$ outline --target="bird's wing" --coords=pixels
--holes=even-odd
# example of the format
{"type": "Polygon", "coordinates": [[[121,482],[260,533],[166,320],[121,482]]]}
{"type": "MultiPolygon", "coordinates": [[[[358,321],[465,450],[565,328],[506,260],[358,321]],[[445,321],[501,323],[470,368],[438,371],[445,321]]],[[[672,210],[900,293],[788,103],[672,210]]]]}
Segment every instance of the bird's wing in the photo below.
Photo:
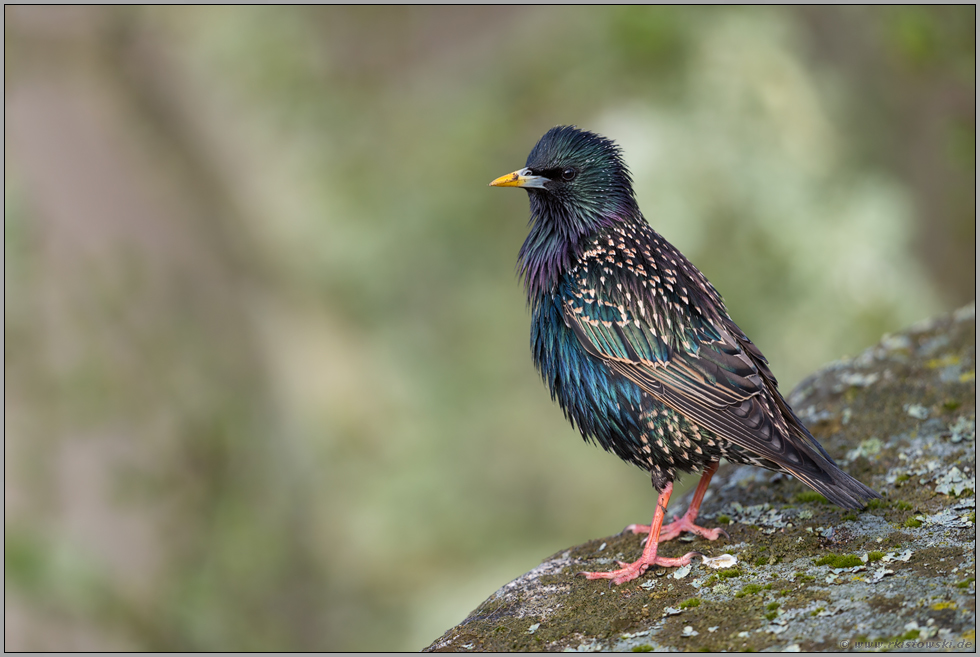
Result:
{"type": "Polygon", "coordinates": [[[619,283],[614,285],[589,285],[584,293],[569,288],[562,294],[565,320],[587,352],[693,422],[740,447],[763,462],[769,461],[809,482],[830,483],[828,474],[818,461],[832,461],[809,433],[791,430],[787,422],[799,421],[782,413],[784,403],[775,388],[775,381],[762,355],[723,311],[710,317],[672,295],[668,303],[655,304],[648,291],[619,283]],[[790,435],[803,441],[787,439],[790,435]]]}

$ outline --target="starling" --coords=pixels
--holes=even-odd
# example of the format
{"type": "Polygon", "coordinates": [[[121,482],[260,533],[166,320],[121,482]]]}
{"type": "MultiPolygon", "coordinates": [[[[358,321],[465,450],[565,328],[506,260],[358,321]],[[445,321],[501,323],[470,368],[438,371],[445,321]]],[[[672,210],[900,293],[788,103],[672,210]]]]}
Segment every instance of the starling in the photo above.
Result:
{"type": "Polygon", "coordinates": [[[620,584],[639,577],[651,566],[686,565],[697,552],[678,558],[657,557],[658,544],[688,531],[713,541],[725,532],[695,525],[700,504],[721,458],[793,475],[840,507],[856,510],[878,494],[842,471],[785,402],[764,356],[729,316],[721,295],[695,266],[646,222],[635,200],[631,176],[614,141],[569,125],[550,129],[532,149],[524,168],[491,181],[490,186],[523,188],[529,193],[530,231],[519,252],[518,266],[531,308],[531,345],[534,363],[570,422],[590,441],[649,472],[659,496],[652,524],[626,528],[649,536],[640,559],[611,572],[583,572],[590,579],[606,578],[620,584]],[[666,525],[662,524],[677,472],[703,472],[688,512],[666,525]]]}

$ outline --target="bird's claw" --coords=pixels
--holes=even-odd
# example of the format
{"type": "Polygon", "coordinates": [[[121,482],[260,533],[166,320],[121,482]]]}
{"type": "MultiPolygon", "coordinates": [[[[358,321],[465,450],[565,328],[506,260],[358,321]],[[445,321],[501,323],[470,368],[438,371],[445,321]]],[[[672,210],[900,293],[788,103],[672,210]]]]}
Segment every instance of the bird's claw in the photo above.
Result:
{"type": "Polygon", "coordinates": [[[679,518],[675,517],[675,521],[662,528],[659,537],[658,542],[662,542],[674,539],[686,531],[702,537],[710,541],[716,540],[722,535],[729,539],[731,538],[726,531],[720,528],[709,529],[694,524],[693,520],[687,517],[679,518]]]}
{"type": "MultiPolygon", "coordinates": [[[[721,528],[709,529],[695,525],[674,515],[674,521],[662,529],[658,542],[664,542],[675,538],[685,532],[689,532],[711,541],[717,540],[720,535],[731,541],[729,533],[721,528]]],[[[637,534],[648,534],[650,527],[645,525],[631,524],[624,528],[620,535],[630,532],[637,534]]],[[[641,542],[641,546],[647,543],[648,535],[641,542]]]]}
{"type": "Polygon", "coordinates": [[[689,552],[681,557],[673,558],[655,556],[647,560],[641,559],[632,563],[617,561],[616,563],[620,566],[619,570],[604,572],[591,572],[583,571],[576,574],[584,576],[588,579],[610,579],[612,584],[619,585],[640,577],[652,566],[669,567],[676,567],[688,565],[694,556],[704,557],[700,552],[689,552]]]}

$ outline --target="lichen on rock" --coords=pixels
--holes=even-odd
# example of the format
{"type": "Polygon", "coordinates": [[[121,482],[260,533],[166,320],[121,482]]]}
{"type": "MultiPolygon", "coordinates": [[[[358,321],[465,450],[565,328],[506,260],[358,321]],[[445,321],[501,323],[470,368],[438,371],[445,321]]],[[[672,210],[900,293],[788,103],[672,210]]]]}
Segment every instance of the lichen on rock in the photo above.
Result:
{"type": "MultiPolygon", "coordinates": [[[[614,588],[575,576],[578,571],[601,569],[616,559],[632,560],[641,552],[641,537],[621,534],[594,540],[549,557],[541,565],[498,590],[463,621],[429,646],[426,651],[462,651],[839,650],[913,649],[974,651],[975,641],[976,342],[975,307],[971,305],[945,316],[921,323],[900,334],[891,335],[853,359],[836,361],[804,380],[788,398],[809,428],[845,470],[883,495],[862,511],[846,511],[830,504],[794,479],[753,467],[724,465],[717,473],[699,516],[707,527],[725,521],[730,541],[694,540],[693,549],[713,558],[728,553],[738,561],[732,568],[712,569],[697,560],[687,569],[655,569],[634,581],[614,588]]],[[[691,543],[662,543],[664,556],[677,556],[692,549],[691,543]]]]}

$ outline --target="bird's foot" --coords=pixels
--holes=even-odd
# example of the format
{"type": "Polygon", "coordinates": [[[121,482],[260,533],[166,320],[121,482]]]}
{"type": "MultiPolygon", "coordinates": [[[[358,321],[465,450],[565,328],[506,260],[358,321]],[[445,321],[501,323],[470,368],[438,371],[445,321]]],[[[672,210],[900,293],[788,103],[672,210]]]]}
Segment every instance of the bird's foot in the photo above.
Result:
{"type": "Polygon", "coordinates": [[[721,536],[730,537],[726,531],[720,528],[709,529],[695,524],[693,519],[686,514],[679,519],[675,516],[674,521],[661,528],[658,541],[660,542],[674,539],[684,532],[690,532],[711,541],[717,540],[721,536]]]}
{"type": "Polygon", "coordinates": [[[637,578],[644,574],[650,566],[676,567],[688,565],[694,556],[703,556],[699,553],[691,552],[679,558],[671,558],[655,556],[651,559],[642,558],[632,563],[616,561],[622,567],[618,570],[607,572],[580,572],[579,575],[583,575],[588,579],[611,579],[613,584],[619,585],[637,578]]]}
{"type": "MultiPolygon", "coordinates": [[[[674,539],[684,532],[690,532],[712,541],[717,540],[721,535],[730,538],[727,532],[721,528],[709,529],[694,524],[693,519],[686,514],[679,519],[675,514],[673,522],[662,527],[659,535],[658,542],[662,542],[674,539]]],[[[648,534],[650,530],[650,525],[642,525],[635,524],[627,526],[624,531],[630,531],[636,534],[648,534]]]]}

